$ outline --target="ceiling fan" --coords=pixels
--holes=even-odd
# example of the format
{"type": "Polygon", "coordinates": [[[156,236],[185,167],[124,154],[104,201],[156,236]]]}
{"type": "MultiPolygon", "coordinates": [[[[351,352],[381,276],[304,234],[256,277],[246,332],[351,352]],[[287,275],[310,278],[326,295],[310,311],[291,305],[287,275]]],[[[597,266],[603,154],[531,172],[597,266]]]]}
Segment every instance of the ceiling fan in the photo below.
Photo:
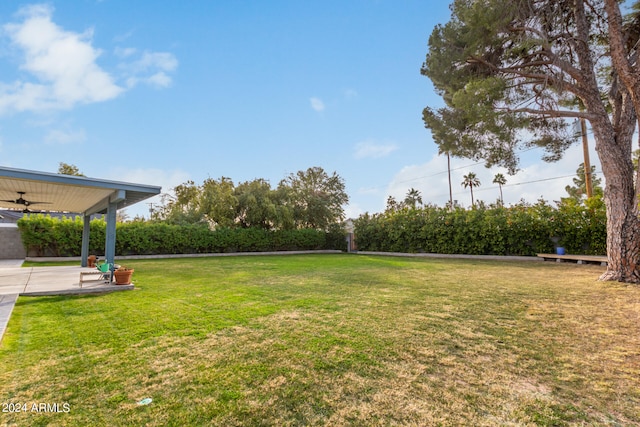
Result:
{"type": "Polygon", "coordinates": [[[34,201],[26,200],[23,196],[27,193],[23,191],[18,191],[17,193],[19,194],[19,198],[14,200],[0,200],[0,201],[4,202],[13,203],[15,204],[24,206],[24,210],[25,212],[29,212],[28,207],[35,204],[51,204],[50,202],[34,201]]]}

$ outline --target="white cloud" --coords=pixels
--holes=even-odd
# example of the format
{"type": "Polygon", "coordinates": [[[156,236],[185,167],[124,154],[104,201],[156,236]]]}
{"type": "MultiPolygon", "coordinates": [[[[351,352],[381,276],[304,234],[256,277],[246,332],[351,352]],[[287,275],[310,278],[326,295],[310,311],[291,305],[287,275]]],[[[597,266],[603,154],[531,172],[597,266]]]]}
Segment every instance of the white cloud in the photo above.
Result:
{"type": "Polygon", "coordinates": [[[115,55],[121,58],[125,58],[130,57],[137,53],[137,49],[132,47],[127,48],[117,47],[116,47],[114,51],[115,55]]]}
{"type": "Polygon", "coordinates": [[[6,24],[1,28],[9,38],[11,44],[19,50],[22,56],[20,68],[35,78],[30,81],[19,80],[9,84],[0,83],[0,112],[19,111],[34,111],[50,109],[68,109],[79,103],[87,103],[103,101],[117,97],[124,90],[114,83],[113,78],[95,63],[101,52],[91,45],[92,29],[82,34],[66,31],[58,26],[51,20],[53,8],[46,5],[31,5],[20,10],[19,16],[24,17],[23,22],[6,24]]]}
{"type": "Polygon", "coordinates": [[[86,139],[85,131],[81,129],[77,131],[68,131],[55,129],[48,132],[44,139],[46,144],[60,144],[62,145],[74,143],[83,143],[86,139]]]}
{"type": "MultiPolygon", "coordinates": [[[[161,193],[167,193],[171,194],[174,187],[187,181],[191,178],[189,173],[178,169],[170,171],[165,171],[160,169],[148,168],[129,169],[127,168],[117,168],[108,172],[106,179],[110,179],[119,181],[158,186],[162,187],[161,193]]],[[[153,203],[155,207],[161,205],[161,195],[146,200],[143,202],[131,206],[126,209],[127,214],[132,218],[137,215],[149,217],[149,203],[153,203]]]]}
{"type": "Polygon", "coordinates": [[[127,168],[117,168],[110,171],[107,179],[150,185],[163,186],[162,192],[168,192],[174,187],[190,179],[190,173],[178,169],[178,170],[167,171],[153,168],[139,168],[135,169],[127,168]]]}
{"type": "Polygon", "coordinates": [[[120,34],[114,37],[113,40],[118,43],[121,43],[125,41],[130,38],[134,34],[134,30],[133,29],[123,34],[120,34]]]}
{"type": "Polygon", "coordinates": [[[0,114],[13,112],[69,109],[78,104],[85,104],[110,100],[141,82],[159,88],[165,88],[171,85],[172,79],[169,74],[177,69],[178,62],[173,54],[165,52],[153,52],[147,51],[140,53],[133,47],[115,48],[115,57],[129,61],[120,65],[123,75],[118,76],[126,83],[126,87],[118,84],[115,77],[100,67],[96,62],[103,52],[92,45],[93,30],[89,29],[82,33],[65,30],[52,21],[53,7],[41,4],[24,7],[16,14],[22,21],[5,24],[1,28],[2,33],[7,37],[18,56],[20,69],[26,72],[25,76],[13,82],[0,82],[0,114]]]}
{"type": "Polygon", "coordinates": [[[148,83],[154,86],[161,87],[167,87],[171,85],[172,81],[172,80],[168,75],[163,72],[158,72],[147,79],[148,83]]]}
{"type": "Polygon", "coordinates": [[[357,218],[365,212],[359,204],[355,203],[349,203],[345,208],[344,213],[345,211],[345,218],[349,219],[350,218],[357,218]]]}
{"type": "Polygon", "coordinates": [[[369,158],[380,158],[385,157],[389,155],[394,151],[398,149],[397,145],[393,143],[379,144],[372,140],[367,140],[357,144],[355,148],[354,156],[356,159],[369,158]]]}
{"type": "Polygon", "coordinates": [[[178,61],[173,54],[164,52],[144,52],[141,58],[132,65],[140,71],[148,71],[146,70],[157,68],[164,71],[172,71],[176,69],[178,65],[178,61]]]}
{"type": "MultiPolygon", "coordinates": [[[[172,79],[167,73],[175,71],[178,66],[178,61],[173,54],[165,52],[154,52],[144,51],[140,57],[128,63],[124,63],[120,65],[126,76],[127,87],[131,88],[135,86],[139,83],[145,83],[155,87],[162,88],[169,87],[172,83],[172,79]]],[[[136,52],[130,52],[131,48],[125,50],[128,56],[132,55],[136,52]]]]}
{"type": "MultiPolygon", "coordinates": [[[[569,149],[561,160],[555,163],[546,163],[539,160],[526,165],[514,176],[509,176],[504,168],[487,168],[469,159],[451,159],[451,175],[453,199],[465,206],[471,206],[470,190],[462,187],[463,176],[471,172],[476,173],[482,185],[474,190],[474,199],[492,203],[500,198],[499,186],[492,183],[495,174],[501,173],[507,178],[507,184],[502,188],[505,205],[518,203],[522,199],[529,203],[535,203],[540,197],[550,202],[557,201],[566,196],[565,185],[572,185],[576,170],[583,159],[581,146],[577,145],[569,149]]],[[[433,203],[443,207],[449,200],[449,189],[446,157],[434,155],[427,163],[405,166],[394,177],[387,187],[384,198],[390,195],[399,200],[403,200],[407,192],[412,187],[419,190],[425,203],[433,203]]],[[[599,162],[594,152],[591,156],[591,164],[596,166],[596,171],[600,170],[599,162]]]]}
{"type": "Polygon", "coordinates": [[[325,106],[324,102],[320,99],[315,97],[311,97],[310,100],[311,108],[318,112],[320,112],[324,111],[325,107],[325,106]]]}

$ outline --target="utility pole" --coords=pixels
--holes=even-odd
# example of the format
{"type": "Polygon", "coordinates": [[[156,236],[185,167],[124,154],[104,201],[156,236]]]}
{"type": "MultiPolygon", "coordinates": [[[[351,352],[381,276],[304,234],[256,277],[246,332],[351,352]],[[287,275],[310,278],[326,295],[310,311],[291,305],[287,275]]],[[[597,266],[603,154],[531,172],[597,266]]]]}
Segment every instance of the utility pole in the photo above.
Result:
{"type": "Polygon", "coordinates": [[[587,132],[586,121],[584,118],[580,118],[580,121],[583,147],[584,161],[585,182],[586,188],[587,198],[591,198],[593,195],[591,175],[592,175],[589,154],[589,149],[588,145],[587,132]]]}
{"type": "Polygon", "coordinates": [[[450,160],[450,156],[449,152],[447,152],[448,172],[449,193],[450,195],[450,210],[453,210],[454,206],[453,203],[452,194],[451,175],[450,160]]]}
{"type": "Polygon", "coordinates": [[[152,216],[153,218],[154,208],[154,203],[152,202],[146,204],[150,205],[149,206],[150,219],[152,216]]]}

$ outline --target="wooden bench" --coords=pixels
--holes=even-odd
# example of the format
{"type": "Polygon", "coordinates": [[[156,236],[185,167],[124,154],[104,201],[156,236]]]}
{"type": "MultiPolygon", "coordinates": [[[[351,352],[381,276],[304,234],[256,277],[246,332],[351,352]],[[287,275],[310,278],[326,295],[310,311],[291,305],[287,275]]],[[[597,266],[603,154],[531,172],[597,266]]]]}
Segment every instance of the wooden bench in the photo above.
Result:
{"type": "Polygon", "coordinates": [[[576,262],[579,264],[596,263],[606,267],[607,263],[607,256],[587,255],[570,255],[546,254],[542,253],[537,255],[538,257],[543,258],[544,261],[550,260],[554,260],[557,262],[562,262],[567,261],[576,262]]]}
{"type": "Polygon", "coordinates": [[[110,283],[110,280],[105,276],[111,273],[106,273],[96,270],[94,271],[86,271],[80,272],[79,286],[81,289],[84,282],[93,281],[102,281],[105,283],[110,283]],[[94,276],[100,276],[97,278],[86,278],[94,276]]]}

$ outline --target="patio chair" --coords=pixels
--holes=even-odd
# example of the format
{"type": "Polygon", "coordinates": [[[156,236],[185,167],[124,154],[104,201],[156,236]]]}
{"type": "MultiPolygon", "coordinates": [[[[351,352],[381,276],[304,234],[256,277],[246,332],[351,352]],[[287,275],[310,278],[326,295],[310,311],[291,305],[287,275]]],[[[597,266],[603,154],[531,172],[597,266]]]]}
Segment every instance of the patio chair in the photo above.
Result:
{"type": "Polygon", "coordinates": [[[103,274],[102,278],[106,281],[111,282],[113,281],[113,264],[104,262],[104,263],[97,265],[96,268],[103,274]]]}
{"type": "Polygon", "coordinates": [[[113,280],[113,276],[114,264],[104,262],[104,263],[96,265],[96,271],[86,271],[80,272],[80,278],[79,285],[82,289],[82,284],[86,281],[102,281],[105,283],[111,283],[113,280]],[[88,279],[84,278],[87,276],[95,276],[98,275],[98,278],[88,279]]]}

